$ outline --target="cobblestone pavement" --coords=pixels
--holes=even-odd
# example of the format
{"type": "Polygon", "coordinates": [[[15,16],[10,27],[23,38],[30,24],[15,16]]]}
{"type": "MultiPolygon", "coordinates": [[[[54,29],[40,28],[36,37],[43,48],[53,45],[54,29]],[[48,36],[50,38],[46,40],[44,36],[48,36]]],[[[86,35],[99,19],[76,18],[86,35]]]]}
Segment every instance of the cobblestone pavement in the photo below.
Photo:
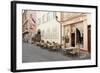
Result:
{"type": "Polygon", "coordinates": [[[90,59],[90,56],[85,54],[86,53],[81,53],[80,56],[76,57],[72,57],[65,55],[64,55],[60,52],[56,52],[46,50],[48,49],[43,49],[38,46],[34,45],[36,44],[23,43],[22,48],[22,61],[23,63],[32,62],[40,62],[53,61],[62,61],[73,60],[77,60],[90,59]]]}

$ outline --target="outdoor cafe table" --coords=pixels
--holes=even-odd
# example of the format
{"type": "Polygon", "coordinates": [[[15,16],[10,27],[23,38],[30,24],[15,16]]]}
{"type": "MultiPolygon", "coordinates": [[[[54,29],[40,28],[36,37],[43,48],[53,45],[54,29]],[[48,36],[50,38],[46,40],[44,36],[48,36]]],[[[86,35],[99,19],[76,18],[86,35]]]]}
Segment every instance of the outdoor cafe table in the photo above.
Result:
{"type": "Polygon", "coordinates": [[[76,48],[74,47],[70,47],[66,48],[62,48],[62,51],[65,53],[67,53],[72,51],[76,48]]]}

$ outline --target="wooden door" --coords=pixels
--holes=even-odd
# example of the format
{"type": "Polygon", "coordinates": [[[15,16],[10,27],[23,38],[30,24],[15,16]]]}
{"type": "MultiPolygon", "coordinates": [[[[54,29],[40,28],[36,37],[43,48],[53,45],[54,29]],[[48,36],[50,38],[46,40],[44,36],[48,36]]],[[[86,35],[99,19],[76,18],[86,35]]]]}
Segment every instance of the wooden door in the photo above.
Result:
{"type": "Polygon", "coordinates": [[[75,47],[75,33],[71,33],[71,46],[74,47],[75,47]]]}
{"type": "Polygon", "coordinates": [[[91,53],[91,25],[88,25],[88,52],[91,53]]]}

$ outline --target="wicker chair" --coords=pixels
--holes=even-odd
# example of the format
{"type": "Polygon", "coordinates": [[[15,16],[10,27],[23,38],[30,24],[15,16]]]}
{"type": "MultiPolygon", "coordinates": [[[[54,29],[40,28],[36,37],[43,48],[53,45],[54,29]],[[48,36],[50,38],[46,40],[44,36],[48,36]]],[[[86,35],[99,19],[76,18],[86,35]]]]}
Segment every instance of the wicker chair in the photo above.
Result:
{"type": "Polygon", "coordinates": [[[79,56],[80,52],[80,49],[78,45],[69,53],[73,56],[79,56]]]}

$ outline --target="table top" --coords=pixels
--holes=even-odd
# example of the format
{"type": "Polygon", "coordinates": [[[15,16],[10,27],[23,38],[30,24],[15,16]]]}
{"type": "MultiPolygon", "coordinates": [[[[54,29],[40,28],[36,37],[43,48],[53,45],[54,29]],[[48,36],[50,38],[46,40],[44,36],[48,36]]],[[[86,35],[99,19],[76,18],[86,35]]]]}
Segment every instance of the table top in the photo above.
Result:
{"type": "Polygon", "coordinates": [[[75,49],[77,47],[70,47],[66,48],[61,48],[63,49],[67,49],[65,50],[70,49],[75,49]]]}

